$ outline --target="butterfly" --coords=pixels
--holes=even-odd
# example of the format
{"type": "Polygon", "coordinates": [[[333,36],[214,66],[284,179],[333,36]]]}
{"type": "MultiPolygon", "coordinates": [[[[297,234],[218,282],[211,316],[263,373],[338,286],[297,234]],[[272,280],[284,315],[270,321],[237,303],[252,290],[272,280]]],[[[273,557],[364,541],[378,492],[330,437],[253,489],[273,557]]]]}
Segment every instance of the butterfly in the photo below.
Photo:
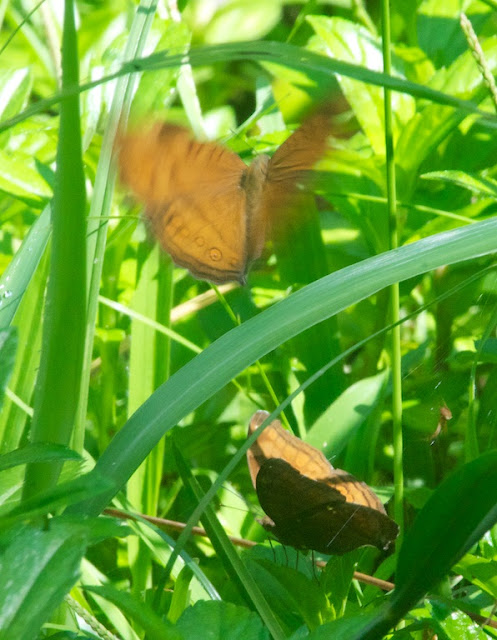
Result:
{"type": "MultiPolygon", "coordinates": [[[[387,516],[382,503],[367,485],[345,471],[333,467],[321,452],[285,430],[277,419],[265,429],[247,452],[249,471],[262,508],[267,515],[261,524],[283,543],[298,549],[312,549],[322,553],[339,555],[368,544],[387,551],[399,533],[397,524],[387,516]]],[[[249,435],[259,427],[269,415],[266,411],[258,411],[252,416],[249,427],[249,435]]]]}
{"type": "Polygon", "coordinates": [[[329,108],[323,107],[317,111],[278,148],[272,158],[261,154],[248,166],[233,152],[215,142],[197,142],[186,128],[166,123],[156,123],[143,129],[118,134],[116,145],[121,181],[145,207],[145,213],[160,244],[177,265],[187,268],[195,277],[217,283],[236,281],[244,284],[250,264],[260,256],[271,228],[275,227],[277,218],[281,220],[290,199],[300,184],[305,184],[310,171],[326,150],[331,114],[329,108]]]}

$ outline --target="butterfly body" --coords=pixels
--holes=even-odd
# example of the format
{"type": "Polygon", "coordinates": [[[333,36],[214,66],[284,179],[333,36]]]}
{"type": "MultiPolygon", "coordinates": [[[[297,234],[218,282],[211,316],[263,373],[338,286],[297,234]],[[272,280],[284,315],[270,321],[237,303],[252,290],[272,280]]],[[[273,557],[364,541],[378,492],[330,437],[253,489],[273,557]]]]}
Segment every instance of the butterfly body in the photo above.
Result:
{"type": "MultiPolygon", "coordinates": [[[[398,535],[398,526],[387,515],[381,502],[368,486],[345,471],[333,467],[321,452],[284,430],[277,419],[265,429],[247,453],[249,469],[261,506],[268,517],[262,521],[263,526],[282,542],[298,549],[312,549],[329,554],[340,554],[365,545],[371,545],[386,550],[398,535]]],[[[251,419],[249,433],[253,433],[270,414],[259,410],[251,419]]]]}
{"type": "Polygon", "coordinates": [[[145,206],[145,211],[153,230],[161,245],[171,256],[175,263],[188,269],[196,277],[218,283],[236,280],[244,284],[249,265],[261,255],[269,229],[286,206],[299,181],[305,180],[306,176],[325,150],[328,127],[321,129],[324,124],[323,115],[319,113],[311,118],[278,149],[272,158],[260,155],[248,167],[236,154],[216,143],[195,141],[188,130],[179,126],[167,124],[156,124],[143,131],[136,131],[118,135],[117,144],[121,180],[145,206]]]}

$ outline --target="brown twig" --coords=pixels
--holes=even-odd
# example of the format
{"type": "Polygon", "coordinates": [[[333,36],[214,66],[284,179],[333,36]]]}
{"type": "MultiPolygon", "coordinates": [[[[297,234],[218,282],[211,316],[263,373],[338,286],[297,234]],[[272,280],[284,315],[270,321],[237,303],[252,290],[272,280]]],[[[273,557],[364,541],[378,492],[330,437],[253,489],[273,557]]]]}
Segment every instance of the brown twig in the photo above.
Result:
{"type": "MultiPolygon", "coordinates": [[[[103,512],[107,515],[120,518],[136,520],[143,519],[161,528],[177,531],[181,531],[186,527],[185,523],[157,517],[140,514],[135,515],[118,509],[108,508],[103,512]]],[[[354,578],[361,582],[375,586],[386,591],[392,590],[395,586],[393,583],[376,578],[360,572],[354,572],[354,578]]],[[[244,548],[251,548],[256,546],[256,542],[233,536],[228,536],[231,542],[236,546],[244,548]]],[[[191,532],[195,535],[207,537],[206,531],[200,527],[193,527],[191,532]]],[[[316,565],[322,568],[327,564],[322,561],[316,561],[316,565]]]]}

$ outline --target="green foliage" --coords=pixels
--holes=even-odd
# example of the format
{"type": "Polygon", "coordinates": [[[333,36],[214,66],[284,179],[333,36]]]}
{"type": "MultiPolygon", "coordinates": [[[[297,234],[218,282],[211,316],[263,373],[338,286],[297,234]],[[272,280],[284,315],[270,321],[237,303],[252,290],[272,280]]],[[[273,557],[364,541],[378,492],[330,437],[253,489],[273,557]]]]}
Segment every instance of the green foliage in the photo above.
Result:
{"type": "Polygon", "coordinates": [[[33,7],[15,0],[2,6],[0,46],[0,639],[23,638],[290,638],[397,639],[493,637],[488,622],[497,593],[497,459],[495,339],[497,289],[494,254],[497,244],[495,115],[487,87],[458,23],[462,7],[478,35],[489,75],[497,71],[494,2],[431,0],[390,3],[392,75],[385,74],[381,19],[375,3],[309,2],[297,6],[276,0],[172,3],[65,2],[64,20],[52,0],[33,7]],[[251,270],[247,286],[214,289],[175,266],[154,247],[136,208],[116,179],[113,139],[124,123],[167,119],[190,127],[198,137],[221,139],[249,163],[256,153],[272,153],[314,105],[331,96],[336,109],[329,150],[315,168],[316,206],[292,240],[275,239],[251,270]],[[369,547],[325,560],[325,569],[315,567],[313,556],[266,544],[265,531],[255,522],[256,499],[245,464],[247,421],[259,407],[283,415],[296,434],[324,451],[331,462],[372,485],[385,502],[394,496],[406,525],[390,558],[369,547]],[[400,353],[391,340],[391,286],[400,283],[400,353]],[[397,218],[389,219],[392,193],[385,175],[395,167],[397,218]],[[187,523],[178,537],[163,520],[148,522],[140,513],[187,523]],[[262,543],[239,554],[226,534],[262,543]],[[391,431],[401,405],[403,444],[391,431]],[[390,582],[363,585],[354,570],[390,582]],[[385,116],[385,89],[391,89],[392,118],[385,116]],[[207,536],[190,535],[200,520],[207,536]],[[393,383],[399,373],[402,378],[402,398],[393,383]],[[400,246],[392,250],[392,224],[400,246]],[[112,503],[119,513],[100,515],[112,503]],[[385,131],[392,132],[393,155],[385,131]]]}

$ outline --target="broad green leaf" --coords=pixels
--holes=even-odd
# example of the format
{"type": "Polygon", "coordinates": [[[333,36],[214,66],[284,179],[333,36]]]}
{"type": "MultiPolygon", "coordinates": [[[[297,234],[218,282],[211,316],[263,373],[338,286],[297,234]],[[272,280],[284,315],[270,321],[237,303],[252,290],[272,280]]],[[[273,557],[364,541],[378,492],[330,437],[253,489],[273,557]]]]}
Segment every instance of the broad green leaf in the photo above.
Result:
{"type": "MultiPolygon", "coordinates": [[[[379,72],[383,70],[383,59],[380,39],[376,40],[368,30],[363,27],[341,18],[329,18],[322,16],[308,16],[307,19],[322,41],[327,54],[349,63],[360,64],[364,67],[379,72]]],[[[361,84],[350,78],[340,75],[338,79],[345,96],[368,139],[375,153],[384,156],[385,149],[383,88],[367,84],[361,84]]],[[[393,124],[394,138],[397,138],[404,124],[414,116],[415,110],[414,100],[406,94],[394,93],[392,97],[393,124]]],[[[394,75],[403,76],[394,59],[394,75]]]]}
{"type": "Polygon", "coordinates": [[[175,626],[181,633],[183,638],[190,640],[226,640],[230,638],[236,638],[240,640],[269,640],[269,633],[263,626],[258,616],[247,609],[227,602],[204,602],[197,602],[193,607],[187,608],[175,626]]]}
{"type": "Polygon", "coordinates": [[[0,119],[6,119],[12,117],[20,111],[26,103],[28,97],[31,90],[32,80],[30,70],[27,68],[7,69],[3,68],[0,71],[0,119]]]}
{"type": "Polygon", "coordinates": [[[271,31],[281,19],[282,4],[281,0],[251,0],[250,5],[244,0],[238,0],[217,5],[218,9],[206,24],[204,13],[201,32],[206,43],[212,44],[222,42],[226,42],[227,34],[230,34],[229,39],[233,41],[254,40],[259,39],[271,31]]]}
{"type": "Polygon", "coordinates": [[[457,564],[453,569],[458,573],[462,574],[467,581],[474,584],[491,595],[495,599],[497,599],[497,561],[477,556],[470,554],[466,554],[457,564]]]}
{"type": "Polygon", "coordinates": [[[342,556],[334,556],[329,559],[321,575],[320,580],[334,608],[337,619],[343,617],[347,608],[348,596],[350,591],[357,559],[357,554],[353,553],[349,553],[342,556]]]}
{"type": "MultiPolygon", "coordinates": [[[[375,614],[367,612],[363,614],[342,618],[326,624],[313,631],[307,636],[308,640],[341,640],[361,640],[365,636],[361,635],[361,631],[367,628],[375,618],[375,614]]],[[[378,635],[373,637],[378,640],[384,636],[378,635]]],[[[299,640],[300,636],[295,633],[295,640],[299,640]]]]}
{"type": "Polygon", "coordinates": [[[339,455],[349,440],[366,420],[373,410],[380,396],[385,383],[386,373],[381,373],[375,376],[361,380],[347,388],[340,396],[311,427],[305,437],[306,442],[323,451],[327,457],[339,455]]]}
{"type": "Polygon", "coordinates": [[[0,190],[26,201],[27,203],[39,206],[48,200],[52,194],[50,187],[42,177],[36,167],[33,157],[25,155],[21,152],[9,153],[0,149],[0,190]]]}
{"type": "Polygon", "coordinates": [[[80,562],[86,549],[90,524],[59,523],[52,521],[47,529],[42,529],[21,525],[10,530],[0,538],[0,636],[0,640],[11,640],[15,638],[26,640],[37,638],[41,625],[59,604],[78,578],[80,562]]]}
{"type": "MultiPolygon", "coordinates": [[[[475,348],[478,352],[480,362],[497,363],[497,338],[487,338],[483,345],[481,340],[475,340],[474,344],[475,348]]],[[[471,352],[471,358],[474,359],[474,352],[471,352]]]]}
{"type": "Polygon", "coordinates": [[[457,56],[467,49],[468,45],[460,26],[459,17],[461,12],[466,12],[476,31],[483,22],[489,18],[491,12],[490,8],[483,3],[478,3],[471,0],[423,0],[419,5],[417,16],[417,32],[419,44],[433,61],[440,67],[449,66],[457,56]]]}
{"type": "Polygon", "coordinates": [[[399,619],[429,590],[445,576],[450,569],[497,520],[497,451],[491,451],[459,468],[436,489],[418,515],[411,528],[406,534],[403,545],[399,552],[396,576],[396,586],[390,604],[391,611],[395,618],[399,619]]]}
{"type": "Polygon", "coordinates": [[[118,607],[126,616],[134,621],[143,629],[150,640],[182,640],[187,638],[183,634],[175,629],[172,624],[162,619],[154,611],[149,605],[133,597],[129,592],[117,590],[110,585],[104,585],[100,586],[85,586],[86,590],[96,594],[104,598],[118,607]]]}
{"type": "Polygon", "coordinates": [[[448,640],[488,640],[488,636],[480,625],[474,621],[465,613],[455,608],[449,607],[447,603],[434,599],[430,599],[427,603],[427,607],[431,614],[431,625],[434,630],[438,632],[440,638],[448,640]]]}
{"type": "MultiPolygon", "coordinates": [[[[169,104],[176,94],[175,87],[182,69],[181,65],[176,68],[167,68],[157,73],[151,74],[143,74],[140,79],[133,100],[131,111],[131,119],[136,122],[147,121],[153,113],[154,118],[166,117],[165,106],[169,104]]],[[[191,31],[184,22],[178,22],[174,20],[168,20],[163,27],[163,35],[157,44],[156,49],[166,49],[178,52],[183,50],[186,54],[191,42],[191,31]]],[[[196,86],[192,81],[192,89],[196,92],[196,86]]]]}
{"type": "MultiPolygon", "coordinates": [[[[424,106],[419,105],[417,112],[414,116],[405,126],[398,140],[396,148],[396,162],[405,170],[407,179],[413,180],[415,172],[424,160],[465,118],[465,114],[458,110],[450,109],[440,104],[430,103],[424,106]]],[[[442,69],[431,79],[430,86],[434,89],[455,96],[466,99],[471,99],[478,103],[482,101],[487,95],[480,72],[470,52],[466,51],[447,69],[442,69]]],[[[490,70],[495,72],[497,65],[497,37],[493,36],[487,39],[482,45],[490,70]]]]}
{"type": "MultiPolygon", "coordinates": [[[[30,427],[30,441],[51,442],[68,445],[73,435],[79,403],[79,388],[83,369],[86,325],[86,242],[87,222],[85,177],[83,163],[79,96],[74,96],[61,102],[57,147],[54,194],[52,205],[52,238],[50,268],[43,321],[43,337],[39,371],[35,388],[33,417],[30,427]]],[[[64,34],[61,53],[61,89],[76,86],[79,81],[79,65],[76,28],[73,3],[69,2],[64,7],[64,34]]],[[[28,497],[55,485],[63,465],[53,461],[49,463],[36,463],[27,467],[23,494],[28,497]]]]}
{"type": "Polygon", "coordinates": [[[290,566],[281,566],[270,560],[263,557],[257,557],[257,554],[245,554],[245,562],[251,575],[261,589],[267,601],[285,629],[293,632],[304,623],[312,630],[333,617],[331,608],[322,588],[314,576],[308,576],[290,566]]]}

